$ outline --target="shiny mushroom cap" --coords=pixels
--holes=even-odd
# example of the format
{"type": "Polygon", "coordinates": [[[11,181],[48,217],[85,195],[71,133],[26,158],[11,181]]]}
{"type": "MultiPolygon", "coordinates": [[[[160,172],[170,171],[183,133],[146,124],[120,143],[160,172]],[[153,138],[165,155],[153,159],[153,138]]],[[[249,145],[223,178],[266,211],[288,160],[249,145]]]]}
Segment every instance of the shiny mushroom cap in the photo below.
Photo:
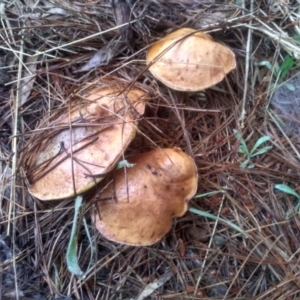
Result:
{"type": "Polygon", "coordinates": [[[27,144],[24,164],[31,194],[42,200],[52,200],[68,198],[86,191],[102,180],[106,173],[113,169],[122,154],[135,136],[137,121],[140,115],[144,113],[145,105],[145,94],[141,90],[133,89],[126,93],[122,93],[118,88],[95,88],[84,94],[79,98],[70,99],[69,108],[64,110],[45,127],[45,121],[32,136],[27,144]]]}
{"type": "Polygon", "coordinates": [[[187,28],[183,28],[168,35],[151,46],[147,54],[147,63],[150,71],[156,78],[167,86],[175,90],[184,91],[199,91],[210,87],[222,81],[226,74],[236,67],[235,55],[230,49],[214,41],[210,35],[187,28]]]}
{"type": "Polygon", "coordinates": [[[195,195],[197,188],[197,168],[192,158],[178,148],[173,149],[159,149],[134,156],[128,159],[129,163],[136,164],[131,168],[125,169],[120,169],[113,172],[113,180],[104,190],[101,194],[99,201],[96,202],[99,214],[96,214],[96,227],[104,236],[110,240],[124,244],[133,245],[150,245],[159,241],[170,231],[173,221],[173,217],[179,217],[184,215],[188,207],[188,201],[195,195]]]}

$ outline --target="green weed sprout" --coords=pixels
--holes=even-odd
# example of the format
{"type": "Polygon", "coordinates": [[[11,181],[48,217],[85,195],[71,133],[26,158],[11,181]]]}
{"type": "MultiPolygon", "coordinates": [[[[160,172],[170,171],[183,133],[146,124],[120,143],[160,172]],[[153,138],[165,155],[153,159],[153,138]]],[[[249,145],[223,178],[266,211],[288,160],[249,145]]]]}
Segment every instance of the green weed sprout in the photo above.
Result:
{"type": "MultiPolygon", "coordinates": [[[[300,212],[300,195],[294,190],[288,186],[284,184],[277,184],[276,186],[275,184],[275,189],[279,190],[287,194],[291,195],[295,197],[297,201],[297,203],[294,208],[295,211],[298,215],[300,212]]],[[[291,214],[291,210],[290,210],[286,213],[286,217],[289,218],[291,214]]]]}
{"type": "MultiPolygon", "coordinates": [[[[273,70],[273,75],[276,79],[276,82],[281,83],[286,77],[291,70],[291,69],[297,65],[296,60],[289,55],[286,55],[284,58],[282,63],[280,65],[277,61],[273,67],[270,61],[263,61],[258,63],[258,66],[264,66],[270,70],[273,70]]],[[[295,87],[291,84],[287,82],[284,84],[288,89],[293,90],[295,90],[295,87]]]]}
{"type": "Polygon", "coordinates": [[[252,168],[255,166],[252,164],[248,165],[251,159],[252,158],[259,155],[263,154],[272,149],[272,146],[268,146],[260,147],[262,144],[270,140],[270,136],[263,136],[258,139],[252,149],[249,151],[244,138],[242,137],[241,133],[236,130],[234,130],[234,134],[236,138],[240,141],[240,145],[238,151],[238,153],[240,153],[246,156],[246,159],[240,164],[240,168],[245,169],[243,168],[249,167],[247,168],[252,168]]]}

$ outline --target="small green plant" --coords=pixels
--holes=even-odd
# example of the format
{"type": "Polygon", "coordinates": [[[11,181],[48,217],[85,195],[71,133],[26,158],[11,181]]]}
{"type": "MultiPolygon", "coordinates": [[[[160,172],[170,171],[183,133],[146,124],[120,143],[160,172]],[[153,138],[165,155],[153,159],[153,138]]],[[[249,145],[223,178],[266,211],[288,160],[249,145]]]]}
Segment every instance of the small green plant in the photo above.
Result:
{"type": "MultiPolygon", "coordinates": [[[[295,190],[284,184],[277,184],[276,186],[275,184],[275,189],[279,190],[287,194],[294,196],[296,198],[297,202],[294,208],[294,211],[298,214],[300,214],[300,196],[295,190]]],[[[291,210],[290,210],[286,213],[286,217],[289,218],[291,214],[291,210]]]]}
{"type": "MultiPolygon", "coordinates": [[[[82,203],[83,197],[79,195],[75,200],[74,214],[70,239],[67,250],[66,259],[68,270],[73,274],[83,279],[85,279],[86,276],[79,266],[77,254],[77,235],[78,217],[82,203]]],[[[85,227],[86,232],[88,233],[88,237],[90,238],[88,228],[85,227]]],[[[91,242],[90,240],[91,245],[93,245],[91,242]]]]}
{"type": "MultiPolygon", "coordinates": [[[[270,61],[263,61],[258,63],[258,66],[264,66],[269,69],[273,71],[273,75],[275,78],[276,82],[280,83],[284,82],[283,81],[291,70],[292,68],[296,66],[296,60],[289,55],[286,55],[280,65],[277,61],[274,66],[272,65],[270,61]]],[[[290,83],[286,82],[284,85],[289,89],[291,90],[295,90],[295,87],[290,83]]]]}
{"type": "Polygon", "coordinates": [[[249,164],[251,159],[252,158],[259,155],[263,154],[272,149],[272,146],[268,146],[260,147],[262,144],[270,140],[270,136],[263,136],[258,139],[253,147],[249,152],[249,150],[244,139],[239,131],[235,130],[234,129],[234,134],[236,138],[240,141],[240,145],[238,149],[238,153],[240,153],[246,156],[246,159],[240,164],[240,168],[253,168],[254,166],[253,164],[249,164]]]}
{"type": "Polygon", "coordinates": [[[295,65],[296,64],[295,60],[290,56],[288,55],[286,56],[285,56],[283,61],[282,64],[277,66],[277,71],[276,69],[277,75],[276,73],[276,78],[278,78],[278,81],[281,82],[284,80],[287,75],[295,65]]]}

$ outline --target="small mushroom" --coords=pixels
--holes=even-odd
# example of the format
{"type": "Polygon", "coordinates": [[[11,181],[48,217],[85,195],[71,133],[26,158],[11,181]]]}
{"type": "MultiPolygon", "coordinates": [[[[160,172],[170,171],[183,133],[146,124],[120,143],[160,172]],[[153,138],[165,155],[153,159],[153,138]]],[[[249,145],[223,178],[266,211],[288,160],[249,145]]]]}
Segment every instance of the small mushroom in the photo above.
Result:
{"type": "Polygon", "coordinates": [[[230,49],[223,45],[214,41],[210,35],[188,28],[182,28],[168,35],[151,46],[147,54],[147,63],[150,71],[156,78],[167,86],[175,90],[184,91],[199,91],[210,87],[222,81],[226,74],[236,67],[235,55],[230,49]]]}
{"type": "Polygon", "coordinates": [[[118,88],[95,88],[78,98],[70,99],[69,108],[57,114],[49,123],[43,122],[29,140],[24,152],[23,163],[27,177],[30,193],[41,200],[52,200],[68,198],[86,191],[102,180],[106,173],[112,170],[125,150],[136,134],[137,119],[144,113],[145,105],[145,93],[137,89],[124,93],[118,88]]]}
{"type": "Polygon", "coordinates": [[[96,202],[99,214],[96,214],[96,227],[104,236],[110,240],[124,244],[133,245],[150,245],[155,243],[162,239],[164,235],[168,233],[172,226],[173,217],[179,217],[184,215],[188,207],[188,201],[195,195],[197,188],[197,168],[192,158],[178,148],[168,149],[158,149],[134,156],[128,159],[129,163],[134,164],[133,168],[115,170],[113,173],[113,180],[104,190],[100,195],[100,199],[96,202]]]}

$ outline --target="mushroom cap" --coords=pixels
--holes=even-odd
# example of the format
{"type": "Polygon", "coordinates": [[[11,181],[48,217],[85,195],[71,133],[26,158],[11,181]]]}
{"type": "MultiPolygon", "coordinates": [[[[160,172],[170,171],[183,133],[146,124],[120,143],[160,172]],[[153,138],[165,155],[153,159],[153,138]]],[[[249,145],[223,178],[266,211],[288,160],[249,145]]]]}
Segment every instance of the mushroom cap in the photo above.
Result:
{"type": "Polygon", "coordinates": [[[41,124],[43,128],[33,134],[27,144],[27,152],[25,160],[25,168],[31,194],[42,200],[54,200],[68,198],[83,193],[102,180],[106,173],[113,169],[122,154],[135,136],[136,132],[137,118],[144,113],[145,106],[144,93],[136,88],[125,93],[115,88],[94,88],[80,97],[69,101],[69,108],[61,112],[45,129],[45,124],[41,124]]]}
{"type": "Polygon", "coordinates": [[[168,35],[151,46],[147,54],[147,64],[150,65],[149,70],[155,77],[167,86],[175,90],[184,91],[199,91],[210,87],[222,81],[226,74],[236,67],[235,55],[230,49],[214,41],[210,35],[188,28],[182,28],[168,35]]]}
{"type": "Polygon", "coordinates": [[[192,158],[178,148],[168,149],[159,149],[133,156],[128,159],[129,163],[135,164],[132,168],[126,169],[126,176],[124,169],[115,170],[113,173],[113,180],[104,190],[100,195],[100,199],[96,202],[99,214],[96,214],[96,227],[104,236],[110,240],[124,244],[133,245],[150,245],[155,243],[162,239],[164,235],[170,231],[173,221],[173,217],[179,217],[184,215],[188,208],[188,201],[196,194],[198,178],[197,173],[197,168],[192,158]]]}

